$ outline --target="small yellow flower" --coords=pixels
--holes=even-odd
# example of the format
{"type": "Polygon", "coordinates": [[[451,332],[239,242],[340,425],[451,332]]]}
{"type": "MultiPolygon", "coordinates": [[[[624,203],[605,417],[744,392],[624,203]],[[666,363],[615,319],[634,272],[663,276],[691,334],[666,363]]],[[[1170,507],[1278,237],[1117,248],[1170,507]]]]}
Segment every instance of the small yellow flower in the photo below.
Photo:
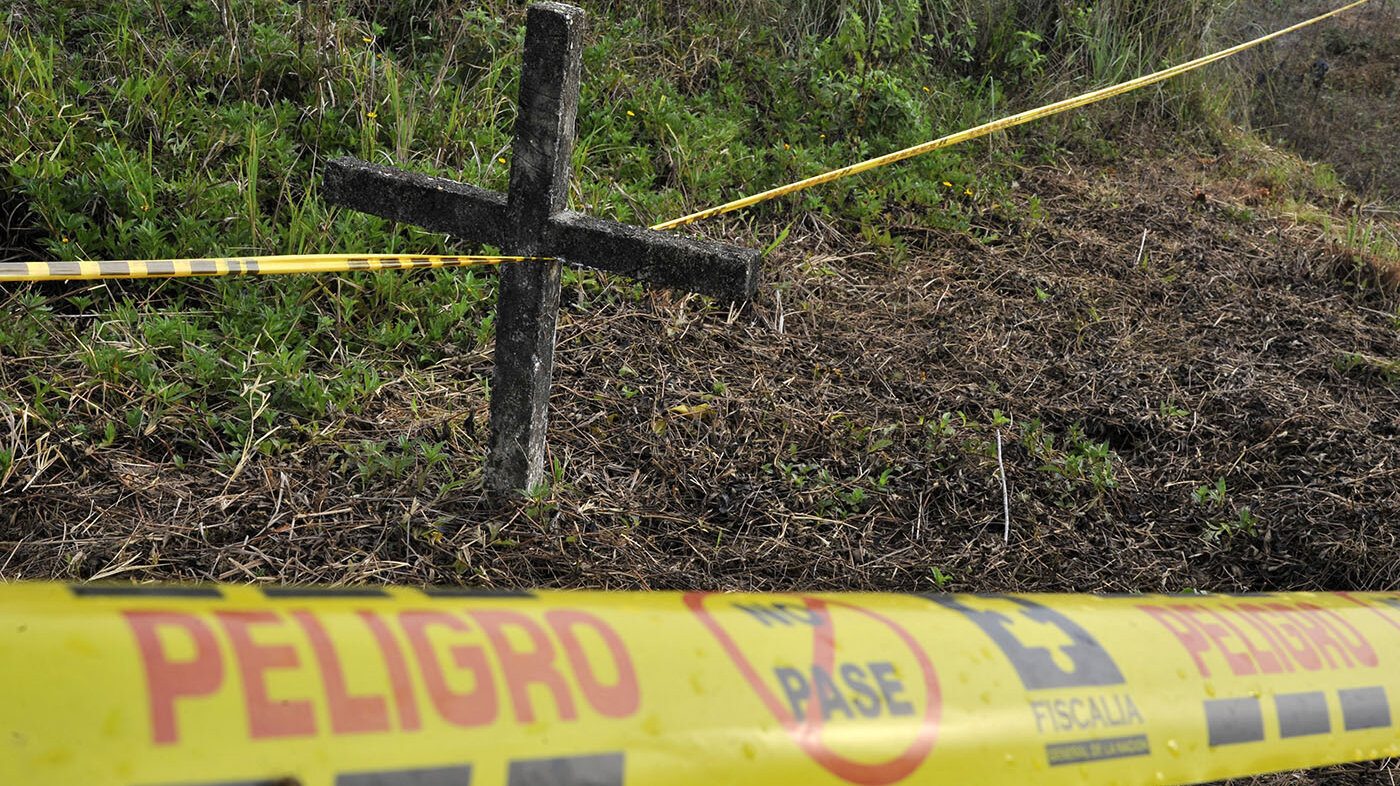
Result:
{"type": "Polygon", "coordinates": [[[963,193],[967,196],[971,196],[973,195],[973,191],[969,189],[965,189],[963,193]]]}
{"type": "Polygon", "coordinates": [[[931,92],[930,88],[929,88],[926,86],[925,86],[922,88],[924,92],[931,92]]]}
{"type": "Polygon", "coordinates": [[[790,150],[790,145],[785,143],[784,145],[784,149],[786,150],[790,150]]]}
{"type": "Polygon", "coordinates": [[[366,37],[362,37],[362,41],[365,43],[371,43],[374,41],[370,38],[366,37]]]}
{"type": "Polygon", "coordinates": [[[368,111],[370,112],[367,112],[367,117],[372,119],[377,118],[377,112],[372,111],[368,111]]]}
{"type": "Polygon", "coordinates": [[[952,183],[948,181],[944,180],[942,184],[946,187],[952,187],[952,183]]]}
{"type": "Polygon", "coordinates": [[[70,242],[68,237],[62,237],[60,242],[66,243],[70,242]]]}
{"type": "Polygon", "coordinates": [[[505,158],[499,156],[498,161],[498,162],[502,164],[506,164],[507,163],[505,158]]]}
{"type": "Polygon", "coordinates": [[[821,134],[820,137],[821,139],[825,139],[826,137],[826,135],[825,134],[821,134]]]}
{"type": "Polygon", "coordinates": [[[631,110],[627,110],[626,112],[627,116],[631,117],[635,117],[635,113],[631,110]]]}
{"type": "Polygon", "coordinates": [[[149,205],[144,203],[141,207],[142,212],[143,211],[148,211],[149,209],[149,205]]]}

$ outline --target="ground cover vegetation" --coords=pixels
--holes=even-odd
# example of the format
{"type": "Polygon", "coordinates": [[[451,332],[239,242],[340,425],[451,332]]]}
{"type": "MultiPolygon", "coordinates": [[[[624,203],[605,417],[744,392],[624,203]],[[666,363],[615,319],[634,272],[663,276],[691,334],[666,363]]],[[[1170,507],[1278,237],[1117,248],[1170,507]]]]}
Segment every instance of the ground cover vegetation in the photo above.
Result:
{"type": "MultiPolygon", "coordinates": [[[[1361,193],[1383,197],[1393,203],[1400,192],[1400,156],[1395,155],[1393,131],[1400,119],[1400,24],[1384,5],[1377,6],[1279,45],[1256,61],[1253,124],[1260,137],[1288,146],[1309,158],[1328,161],[1346,182],[1361,193]]],[[[1325,4],[1311,1],[1261,7],[1259,24],[1274,25],[1284,13],[1309,13],[1325,4]]]]}
{"type": "MultiPolygon", "coordinates": [[[[552,482],[518,506],[489,507],[480,496],[495,290],[489,271],[0,286],[0,570],[8,578],[449,583],[563,587],[1155,592],[1395,588],[1400,328],[1393,161],[1396,138],[1366,125],[1393,111],[1395,7],[1378,2],[1364,14],[1202,75],[703,224],[696,232],[770,250],[758,300],[733,307],[576,271],[567,272],[552,415],[552,482]],[[1279,148],[1280,138],[1311,155],[1342,152],[1334,169],[1279,148]],[[1319,56],[1332,68],[1318,88],[1310,80],[1319,56]]],[[[149,258],[266,253],[476,251],[454,240],[324,206],[316,190],[322,162],[346,154],[504,189],[524,4],[449,0],[180,2],[19,0],[0,12],[0,259],[149,258]]],[[[1199,55],[1307,15],[1313,2],[862,0],[592,3],[570,205],[603,217],[649,224],[1199,55]]],[[[1386,763],[1292,776],[1288,783],[1372,783],[1386,763]]]]}

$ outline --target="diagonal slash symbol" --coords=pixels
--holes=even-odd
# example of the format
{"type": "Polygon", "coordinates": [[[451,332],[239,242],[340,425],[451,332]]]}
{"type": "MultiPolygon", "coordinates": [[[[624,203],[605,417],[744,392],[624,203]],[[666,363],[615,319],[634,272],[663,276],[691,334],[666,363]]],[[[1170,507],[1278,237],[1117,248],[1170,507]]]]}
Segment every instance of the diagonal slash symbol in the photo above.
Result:
{"type": "Polygon", "coordinates": [[[925,687],[925,707],[915,738],[904,751],[889,760],[871,763],[855,761],[832,750],[823,738],[825,721],[816,701],[807,705],[805,718],[799,720],[765,683],[736,642],[705,607],[705,600],[715,594],[695,592],[684,595],[683,601],[717,640],[759,698],[803,751],[818,764],[841,779],[862,786],[886,786],[906,778],[925,761],[934,746],[941,718],[941,693],[934,668],[923,649],[903,627],[879,613],[843,602],[801,595],[795,596],[822,622],[814,627],[812,663],[833,674],[835,637],[831,608],[845,609],[862,615],[883,625],[899,637],[918,663],[925,687]]]}

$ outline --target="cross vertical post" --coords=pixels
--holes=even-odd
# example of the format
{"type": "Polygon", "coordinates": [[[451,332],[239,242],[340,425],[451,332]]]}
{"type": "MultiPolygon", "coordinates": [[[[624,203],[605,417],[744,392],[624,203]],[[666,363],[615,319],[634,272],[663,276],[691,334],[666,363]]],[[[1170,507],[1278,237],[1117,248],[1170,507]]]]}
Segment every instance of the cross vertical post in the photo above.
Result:
{"type": "Polygon", "coordinates": [[[468,184],[348,158],[327,161],[322,192],[329,203],[441,232],[463,240],[500,247],[515,255],[550,258],[548,262],[533,260],[501,265],[497,308],[495,362],[490,398],[491,425],[484,481],[486,495],[500,502],[516,491],[530,491],[543,480],[548,404],[560,290],[561,263],[629,277],[647,284],[739,302],[753,298],[758,286],[762,255],[755,249],[684,237],[588,216],[566,209],[574,130],[578,109],[584,17],[583,10],[556,2],[536,2],[529,7],[509,188],[505,195],[468,184]]]}
{"type": "MultiPolygon", "coordinates": [[[[525,256],[542,256],[548,220],[566,208],[572,149],[579,94],[584,18],[581,9],[548,1],[529,7],[506,211],[511,252],[525,256]]],[[[500,270],[495,357],[491,400],[490,446],[484,475],[487,494],[497,497],[519,489],[530,490],[542,481],[562,264],[558,260],[507,265],[500,270]]]]}

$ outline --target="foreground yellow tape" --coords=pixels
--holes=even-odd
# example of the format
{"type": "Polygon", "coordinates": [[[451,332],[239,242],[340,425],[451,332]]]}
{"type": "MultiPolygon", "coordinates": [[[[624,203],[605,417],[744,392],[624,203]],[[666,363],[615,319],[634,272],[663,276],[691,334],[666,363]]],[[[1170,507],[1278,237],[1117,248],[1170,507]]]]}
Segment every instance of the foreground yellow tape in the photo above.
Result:
{"type": "Polygon", "coordinates": [[[702,593],[496,593],[465,589],[347,589],[19,584],[0,588],[0,782],[20,784],[395,786],[596,786],[790,784],[795,786],[1181,784],[1277,770],[1400,755],[1395,702],[1400,698],[1400,594],[1286,594],[1239,596],[722,595],[702,593]]]}
{"type": "Polygon", "coordinates": [[[746,197],[652,226],[654,230],[669,229],[764,202],[772,199],[937,150],[1122,94],[1163,81],[1232,56],[1240,52],[1345,12],[1371,1],[1357,0],[1345,6],[1281,30],[1200,58],[1119,84],[1099,89],[994,121],[931,141],[746,197]]]}
{"type": "Polygon", "coordinates": [[[288,274],[391,270],[448,267],[464,267],[536,260],[541,258],[513,256],[467,256],[356,254],[316,254],[197,259],[30,262],[0,262],[0,282],[84,279],[213,276],[249,274],[288,274]]]}

